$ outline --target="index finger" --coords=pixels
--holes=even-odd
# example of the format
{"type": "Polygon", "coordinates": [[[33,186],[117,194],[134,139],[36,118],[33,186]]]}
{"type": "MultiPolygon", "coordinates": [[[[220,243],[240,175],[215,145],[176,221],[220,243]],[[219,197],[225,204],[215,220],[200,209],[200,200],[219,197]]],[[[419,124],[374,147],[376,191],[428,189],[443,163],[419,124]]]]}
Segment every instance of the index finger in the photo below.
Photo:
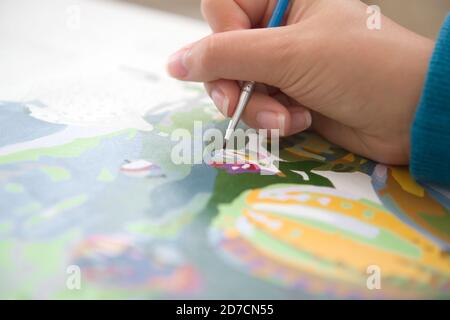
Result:
{"type": "Polygon", "coordinates": [[[202,12],[205,19],[215,33],[235,30],[246,29],[259,26],[269,19],[268,12],[269,14],[276,4],[276,0],[202,0],[202,12]]]}

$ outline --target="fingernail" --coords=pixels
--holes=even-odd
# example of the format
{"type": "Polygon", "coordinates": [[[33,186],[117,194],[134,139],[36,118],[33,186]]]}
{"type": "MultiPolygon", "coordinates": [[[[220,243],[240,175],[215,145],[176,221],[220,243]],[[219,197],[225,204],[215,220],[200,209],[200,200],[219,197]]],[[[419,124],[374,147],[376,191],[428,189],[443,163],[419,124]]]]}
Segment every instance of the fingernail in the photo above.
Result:
{"type": "Polygon", "coordinates": [[[213,89],[211,93],[211,97],[213,101],[216,106],[225,117],[228,117],[229,99],[228,97],[224,95],[222,91],[219,89],[213,89]]]}
{"type": "Polygon", "coordinates": [[[302,111],[294,112],[291,116],[291,130],[295,133],[303,131],[307,129],[311,126],[312,122],[312,118],[310,112],[305,110],[306,111],[302,111]]]}
{"type": "Polygon", "coordinates": [[[182,49],[170,56],[167,66],[168,73],[173,77],[178,78],[183,78],[187,76],[188,74],[188,69],[185,62],[187,57],[188,57],[190,52],[190,48],[186,48],[182,49]]]}
{"type": "Polygon", "coordinates": [[[268,129],[279,129],[280,131],[280,135],[284,135],[285,133],[285,117],[284,115],[266,111],[262,111],[257,114],[257,116],[256,120],[258,124],[261,128],[268,129]]]}

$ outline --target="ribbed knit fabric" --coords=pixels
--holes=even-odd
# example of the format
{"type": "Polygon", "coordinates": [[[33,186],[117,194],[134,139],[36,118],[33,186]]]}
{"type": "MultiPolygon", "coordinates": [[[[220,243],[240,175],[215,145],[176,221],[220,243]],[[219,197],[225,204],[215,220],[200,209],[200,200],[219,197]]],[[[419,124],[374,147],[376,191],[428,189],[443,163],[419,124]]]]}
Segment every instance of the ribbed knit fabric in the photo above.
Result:
{"type": "Polygon", "coordinates": [[[419,107],[417,111],[412,129],[411,144],[411,155],[410,170],[415,179],[421,182],[435,183],[448,186],[450,187],[450,14],[449,14],[440,33],[432,58],[419,107]]]}

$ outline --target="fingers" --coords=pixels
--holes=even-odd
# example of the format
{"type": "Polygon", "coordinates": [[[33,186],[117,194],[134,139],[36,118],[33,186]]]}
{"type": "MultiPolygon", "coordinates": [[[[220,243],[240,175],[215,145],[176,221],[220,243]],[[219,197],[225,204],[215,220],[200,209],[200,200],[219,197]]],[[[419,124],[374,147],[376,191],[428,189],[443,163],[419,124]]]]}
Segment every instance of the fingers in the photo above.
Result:
{"type": "Polygon", "coordinates": [[[312,125],[312,118],[311,111],[306,108],[302,106],[289,106],[288,109],[290,116],[290,121],[289,125],[288,130],[284,136],[288,136],[296,134],[304,131],[309,129],[312,125]]]}
{"type": "Polygon", "coordinates": [[[287,136],[304,131],[311,126],[311,114],[307,109],[299,106],[291,107],[286,107],[274,98],[256,91],[252,97],[250,102],[243,113],[243,120],[250,127],[258,129],[280,129],[280,136],[287,136]]]}
{"type": "Polygon", "coordinates": [[[222,114],[226,117],[231,117],[233,114],[237,104],[239,97],[240,93],[240,89],[236,81],[228,80],[218,80],[211,82],[205,83],[205,88],[211,98],[216,106],[222,114]]]}
{"type": "Polygon", "coordinates": [[[260,29],[233,31],[224,33],[214,34],[199,41],[190,47],[182,49],[170,58],[168,66],[168,73],[179,80],[205,82],[214,81],[219,79],[240,80],[251,80],[279,87],[283,85],[282,81],[292,68],[292,64],[299,65],[297,61],[302,61],[302,49],[292,37],[286,35],[286,28],[275,28],[271,29],[260,29]]]}
{"type": "Polygon", "coordinates": [[[258,25],[263,20],[269,6],[273,0],[206,0],[202,0],[202,12],[205,19],[209,24],[214,32],[220,32],[243,29],[249,29],[258,25]]]}
{"type": "MultiPolygon", "coordinates": [[[[242,119],[248,126],[258,129],[280,129],[280,136],[286,136],[301,132],[307,129],[311,126],[312,120],[310,111],[303,107],[297,105],[293,106],[286,106],[282,104],[290,100],[283,96],[271,97],[264,93],[257,91],[253,95],[243,114],[242,119]]],[[[211,83],[205,84],[207,91],[220,111],[227,117],[231,117],[235,110],[240,94],[240,89],[235,81],[219,80],[211,83]]]]}
{"type": "Polygon", "coordinates": [[[345,149],[359,154],[366,157],[370,157],[371,151],[370,149],[361,137],[361,135],[356,132],[354,128],[344,125],[332,119],[315,112],[313,114],[313,126],[314,131],[318,133],[326,139],[332,142],[341,146],[345,149]]]}

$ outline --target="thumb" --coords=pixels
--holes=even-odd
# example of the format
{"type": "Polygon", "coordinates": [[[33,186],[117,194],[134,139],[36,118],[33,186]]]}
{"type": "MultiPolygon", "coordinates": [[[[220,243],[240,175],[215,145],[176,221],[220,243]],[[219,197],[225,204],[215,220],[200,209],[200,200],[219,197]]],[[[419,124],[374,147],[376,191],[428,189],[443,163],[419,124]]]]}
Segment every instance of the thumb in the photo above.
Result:
{"type": "Polygon", "coordinates": [[[287,26],[282,28],[242,30],[213,34],[177,52],[169,58],[168,69],[169,74],[178,79],[188,81],[208,82],[220,79],[235,80],[252,80],[281,88],[286,76],[286,71],[290,70],[293,63],[297,66],[296,60],[301,59],[297,50],[293,50],[292,40],[287,35],[287,26]]]}

